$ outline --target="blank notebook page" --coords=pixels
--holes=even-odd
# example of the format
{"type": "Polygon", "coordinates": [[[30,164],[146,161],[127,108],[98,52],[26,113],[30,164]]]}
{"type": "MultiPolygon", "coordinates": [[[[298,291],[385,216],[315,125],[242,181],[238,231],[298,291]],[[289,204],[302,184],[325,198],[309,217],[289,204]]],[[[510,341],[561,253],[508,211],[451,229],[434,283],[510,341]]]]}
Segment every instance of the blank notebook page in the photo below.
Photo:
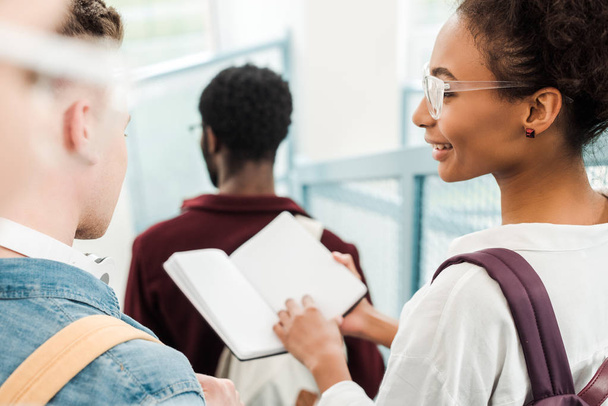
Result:
{"type": "MultiPolygon", "coordinates": [[[[212,316],[212,324],[219,325],[224,333],[222,338],[240,359],[258,357],[261,353],[280,352],[284,350],[283,346],[272,330],[273,325],[278,321],[278,317],[255,291],[231,262],[223,251],[206,249],[181,253],[175,258],[188,282],[189,289],[185,290],[183,286],[179,286],[201,313],[212,316]],[[212,314],[209,309],[214,309],[212,314]]],[[[176,282],[180,283],[179,278],[176,282]]]]}
{"type": "Polygon", "coordinates": [[[306,231],[290,213],[284,212],[231,255],[232,261],[272,308],[276,312],[285,308],[285,301],[289,298],[297,299],[298,303],[305,294],[309,294],[326,317],[331,318],[342,315],[364,296],[367,290],[364,284],[351,274],[347,268],[335,261],[330,252],[316,239],[306,231]]]}

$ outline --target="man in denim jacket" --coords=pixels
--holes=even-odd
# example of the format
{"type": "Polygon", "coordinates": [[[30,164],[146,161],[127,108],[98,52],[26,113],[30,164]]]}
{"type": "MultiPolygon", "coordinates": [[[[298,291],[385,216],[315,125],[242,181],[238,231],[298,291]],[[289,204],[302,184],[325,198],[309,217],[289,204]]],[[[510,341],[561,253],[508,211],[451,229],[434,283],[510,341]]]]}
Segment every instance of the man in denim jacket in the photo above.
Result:
{"type": "MultiPolygon", "coordinates": [[[[120,312],[118,301],[113,290],[95,275],[96,262],[71,261],[79,255],[71,248],[74,238],[88,239],[97,238],[104,234],[114,210],[126,171],[127,155],[123,133],[129,119],[126,109],[117,106],[103,89],[66,80],[45,80],[30,72],[21,71],[11,79],[13,86],[0,96],[0,106],[6,107],[0,128],[0,232],[4,239],[0,246],[0,336],[3,346],[0,356],[0,385],[39,346],[68,324],[85,316],[103,314],[119,318],[144,331],[152,332],[120,312]],[[25,234],[10,234],[12,224],[25,234]],[[40,252],[31,258],[27,252],[40,252]],[[19,235],[32,237],[19,240],[19,235]]],[[[206,399],[209,405],[239,405],[238,395],[231,383],[195,374],[186,358],[180,353],[166,346],[142,340],[134,340],[117,346],[100,356],[77,375],[51,400],[49,404],[124,405],[139,404],[204,405],[206,399]]],[[[61,34],[86,39],[93,38],[122,40],[123,31],[120,16],[101,0],[72,0],[58,30],[61,34]]]]}

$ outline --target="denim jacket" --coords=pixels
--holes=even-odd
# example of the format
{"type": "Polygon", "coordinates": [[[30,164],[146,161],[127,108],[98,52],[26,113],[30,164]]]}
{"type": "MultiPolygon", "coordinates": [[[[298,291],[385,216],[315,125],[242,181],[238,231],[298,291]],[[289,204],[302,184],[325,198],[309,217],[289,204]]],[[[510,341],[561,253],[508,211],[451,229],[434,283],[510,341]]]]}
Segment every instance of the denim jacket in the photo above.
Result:
{"type": "MultiPolygon", "coordinates": [[[[0,385],[38,347],[61,329],[77,319],[90,315],[104,314],[119,318],[139,329],[151,334],[149,330],[120,312],[118,300],[113,290],[95,277],[77,268],[54,261],[25,258],[0,259],[0,341],[2,345],[0,352],[0,385]]],[[[188,361],[183,354],[166,346],[142,340],[134,340],[116,346],[92,362],[75,377],[50,401],[49,405],[205,405],[202,390],[188,361]]]]}

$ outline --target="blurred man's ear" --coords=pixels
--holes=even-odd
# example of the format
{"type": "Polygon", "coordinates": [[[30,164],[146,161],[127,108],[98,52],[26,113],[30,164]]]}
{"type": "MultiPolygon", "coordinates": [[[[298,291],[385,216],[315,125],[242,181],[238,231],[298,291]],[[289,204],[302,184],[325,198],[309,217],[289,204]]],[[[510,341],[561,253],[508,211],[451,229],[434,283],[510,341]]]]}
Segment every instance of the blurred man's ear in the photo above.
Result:
{"type": "Polygon", "coordinates": [[[84,100],[80,100],[72,104],[66,111],[64,117],[64,139],[65,145],[69,153],[74,156],[81,159],[86,164],[92,165],[98,162],[98,154],[94,147],[91,137],[91,130],[90,125],[93,119],[91,115],[90,103],[84,100]]]}
{"type": "Polygon", "coordinates": [[[205,130],[207,139],[207,143],[206,145],[208,154],[214,154],[218,152],[219,146],[217,138],[212,128],[206,125],[205,130]]]}

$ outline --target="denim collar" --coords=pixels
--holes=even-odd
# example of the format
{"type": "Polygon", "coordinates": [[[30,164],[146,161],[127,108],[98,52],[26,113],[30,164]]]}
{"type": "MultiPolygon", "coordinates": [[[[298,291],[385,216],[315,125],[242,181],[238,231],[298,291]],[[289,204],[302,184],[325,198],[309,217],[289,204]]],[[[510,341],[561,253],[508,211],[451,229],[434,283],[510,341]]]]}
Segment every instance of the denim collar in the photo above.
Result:
{"type": "Polygon", "coordinates": [[[9,258],[0,260],[0,300],[7,299],[56,298],[77,301],[90,305],[107,314],[116,317],[120,317],[120,307],[115,292],[107,285],[92,275],[78,268],[55,261],[29,258],[9,258]]]}

